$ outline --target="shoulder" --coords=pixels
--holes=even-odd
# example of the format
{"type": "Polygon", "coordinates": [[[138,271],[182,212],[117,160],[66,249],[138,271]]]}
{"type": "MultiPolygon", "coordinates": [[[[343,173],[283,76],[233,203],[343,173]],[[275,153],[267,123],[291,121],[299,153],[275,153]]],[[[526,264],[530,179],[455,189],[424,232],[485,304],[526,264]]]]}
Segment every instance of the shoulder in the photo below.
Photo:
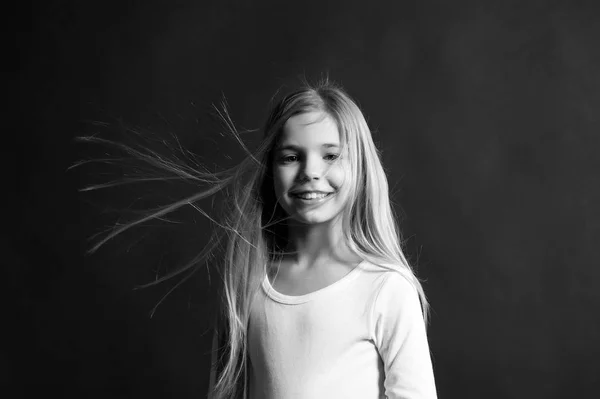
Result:
{"type": "Polygon", "coordinates": [[[377,270],[374,275],[372,290],[371,315],[372,320],[375,321],[380,318],[387,318],[393,315],[397,316],[413,314],[423,318],[420,296],[414,280],[416,279],[410,270],[403,271],[399,266],[389,265],[374,265],[377,270]]]}
{"type": "Polygon", "coordinates": [[[375,302],[379,304],[392,304],[399,306],[408,302],[419,301],[417,291],[414,285],[404,273],[396,270],[390,270],[382,273],[375,297],[375,302]]]}
{"type": "Polygon", "coordinates": [[[401,266],[390,264],[377,264],[365,261],[362,265],[364,270],[366,270],[372,277],[376,298],[383,293],[399,295],[418,295],[414,280],[416,279],[410,270],[403,270],[401,266]]]}
{"type": "Polygon", "coordinates": [[[371,331],[377,342],[381,343],[384,336],[397,334],[403,335],[417,326],[424,326],[424,317],[420,297],[416,288],[412,281],[400,271],[394,270],[382,272],[380,279],[371,307],[370,320],[371,331]]]}

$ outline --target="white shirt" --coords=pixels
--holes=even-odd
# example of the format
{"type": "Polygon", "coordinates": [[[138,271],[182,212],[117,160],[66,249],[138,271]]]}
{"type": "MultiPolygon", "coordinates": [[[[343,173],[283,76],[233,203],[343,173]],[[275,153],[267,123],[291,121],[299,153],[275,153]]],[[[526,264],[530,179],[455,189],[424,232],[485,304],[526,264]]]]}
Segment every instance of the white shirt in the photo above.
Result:
{"type": "Polygon", "coordinates": [[[288,296],[275,291],[266,277],[252,305],[248,335],[250,362],[250,399],[327,399],[436,398],[436,391],[425,327],[416,290],[401,274],[363,261],[343,278],[329,286],[306,295],[288,296]]]}

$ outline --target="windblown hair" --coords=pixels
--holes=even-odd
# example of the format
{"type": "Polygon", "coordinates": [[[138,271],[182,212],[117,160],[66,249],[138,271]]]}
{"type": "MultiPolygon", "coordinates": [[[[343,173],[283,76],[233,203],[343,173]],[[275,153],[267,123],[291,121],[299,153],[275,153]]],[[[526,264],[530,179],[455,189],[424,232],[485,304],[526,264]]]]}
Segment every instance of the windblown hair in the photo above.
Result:
{"type": "Polygon", "coordinates": [[[349,249],[361,258],[381,267],[399,272],[412,283],[420,297],[425,323],[428,318],[428,304],[422,287],[402,251],[402,241],[390,201],[387,179],[365,118],[357,105],[341,88],[326,80],[312,86],[308,84],[285,97],[273,106],[263,129],[264,137],[257,150],[252,153],[244,145],[226,113],[220,114],[249,156],[233,168],[219,174],[184,168],[160,158],[136,153],[131,155],[146,157],[147,161],[182,178],[208,184],[210,188],[151,213],[136,221],[116,229],[96,245],[95,249],[111,238],[125,230],[150,219],[159,218],[187,204],[210,218],[195,202],[227,189],[229,204],[226,221],[218,223],[220,231],[202,253],[183,269],[191,269],[205,260],[221,239],[226,241],[226,252],[219,273],[223,279],[218,342],[222,343],[217,361],[213,365],[214,386],[211,393],[213,399],[246,397],[248,365],[247,334],[252,300],[273,261],[283,254],[287,241],[286,214],[279,204],[274,192],[272,170],[274,151],[284,125],[292,116],[315,111],[322,112],[334,120],[340,134],[340,140],[350,162],[349,200],[342,214],[344,239],[349,249]]]}

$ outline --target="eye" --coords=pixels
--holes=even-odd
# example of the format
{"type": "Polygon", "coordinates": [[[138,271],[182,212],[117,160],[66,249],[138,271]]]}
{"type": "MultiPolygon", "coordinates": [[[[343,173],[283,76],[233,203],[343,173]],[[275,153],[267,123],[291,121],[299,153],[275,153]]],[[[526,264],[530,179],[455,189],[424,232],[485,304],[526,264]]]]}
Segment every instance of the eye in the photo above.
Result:
{"type": "Polygon", "coordinates": [[[292,163],[297,161],[298,159],[297,155],[288,155],[281,157],[279,161],[282,163],[286,164],[287,163],[292,163]]]}
{"type": "Polygon", "coordinates": [[[328,161],[334,161],[338,159],[339,158],[339,154],[331,153],[326,155],[325,155],[324,159],[326,159],[328,161]]]}

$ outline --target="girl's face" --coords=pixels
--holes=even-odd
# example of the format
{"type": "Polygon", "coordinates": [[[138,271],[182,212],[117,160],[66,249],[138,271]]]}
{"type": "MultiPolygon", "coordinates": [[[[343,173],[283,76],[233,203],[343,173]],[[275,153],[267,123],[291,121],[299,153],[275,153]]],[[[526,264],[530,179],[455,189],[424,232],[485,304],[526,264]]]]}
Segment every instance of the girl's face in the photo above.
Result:
{"type": "Polygon", "coordinates": [[[273,167],[274,189],[278,202],[290,217],[296,221],[305,224],[317,224],[331,221],[342,211],[349,196],[350,175],[347,157],[342,157],[339,131],[334,120],[327,114],[315,111],[292,116],[285,124],[274,152],[273,167]]]}

